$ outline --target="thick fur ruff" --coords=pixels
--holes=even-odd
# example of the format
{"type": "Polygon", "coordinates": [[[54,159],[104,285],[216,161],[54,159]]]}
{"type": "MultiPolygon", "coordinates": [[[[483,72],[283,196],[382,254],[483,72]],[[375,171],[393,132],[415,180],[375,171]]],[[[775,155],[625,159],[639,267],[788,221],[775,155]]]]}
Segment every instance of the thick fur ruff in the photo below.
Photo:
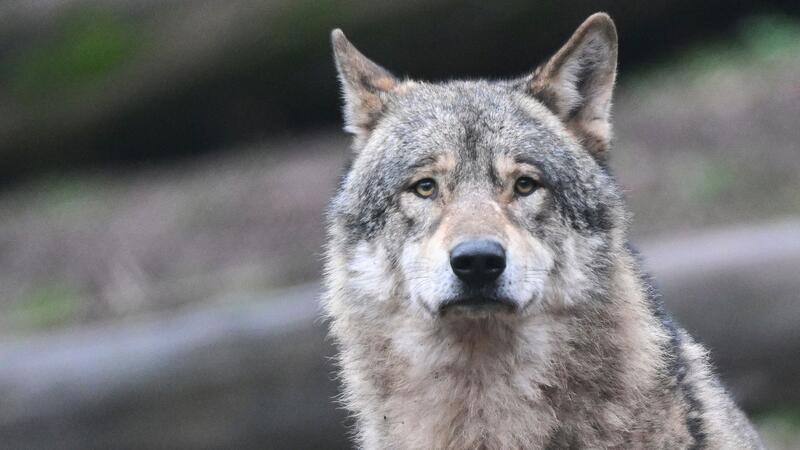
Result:
{"type": "Polygon", "coordinates": [[[326,265],[324,307],[338,348],[344,403],[356,419],[355,439],[360,447],[374,449],[665,448],[761,448],[757,435],[712,373],[705,351],[669,319],[626,242],[627,215],[619,189],[604,164],[610,140],[610,102],[616,71],[616,30],[606,14],[591,16],[553,58],[529,76],[502,82],[471,81],[436,84],[399,80],[358,52],[337,29],[333,35],[334,52],[343,85],[347,129],[354,134],[355,158],[331,206],[326,265]],[[476,238],[492,240],[504,249],[505,266],[501,275],[477,294],[478,300],[501,299],[476,306],[458,303],[471,288],[454,272],[453,247],[476,238]],[[523,178],[537,188],[521,191],[516,184],[523,178]],[[419,179],[428,182],[420,192],[419,179]]]}

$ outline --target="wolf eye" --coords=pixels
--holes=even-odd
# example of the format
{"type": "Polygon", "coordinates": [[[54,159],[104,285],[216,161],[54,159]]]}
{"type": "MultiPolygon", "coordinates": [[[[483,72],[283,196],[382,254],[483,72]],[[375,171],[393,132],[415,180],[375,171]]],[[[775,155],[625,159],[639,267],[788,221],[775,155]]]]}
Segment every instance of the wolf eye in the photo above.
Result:
{"type": "Polygon", "coordinates": [[[529,195],[535,191],[538,185],[532,178],[523,176],[517,179],[514,186],[514,190],[518,195],[525,196],[529,195]]]}
{"type": "Polygon", "coordinates": [[[412,188],[414,193],[421,198],[431,198],[436,194],[437,190],[437,184],[433,179],[429,178],[425,178],[415,183],[412,188]]]}

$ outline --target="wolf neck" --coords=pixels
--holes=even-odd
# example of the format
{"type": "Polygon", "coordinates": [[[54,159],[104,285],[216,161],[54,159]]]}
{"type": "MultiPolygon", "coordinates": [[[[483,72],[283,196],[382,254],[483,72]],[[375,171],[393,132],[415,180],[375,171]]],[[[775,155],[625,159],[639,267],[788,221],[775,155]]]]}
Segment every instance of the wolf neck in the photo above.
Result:
{"type": "Polygon", "coordinates": [[[617,296],[603,299],[602,307],[585,307],[579,311],[539,314],[512,322],[492,318],[443,324],[410,319],[353,342],[358,350],[343,357],[344,375],[348,382],[348,403],[357,412],[364,447],[372,448],[540,448],[572,427],[588,427],[598,433],[625,428],[633,419],[625,411],[635,411],[656,380],[664,337],[647,305],[640,285],[629,264],[616,267],[611,281],[617,296]]]}

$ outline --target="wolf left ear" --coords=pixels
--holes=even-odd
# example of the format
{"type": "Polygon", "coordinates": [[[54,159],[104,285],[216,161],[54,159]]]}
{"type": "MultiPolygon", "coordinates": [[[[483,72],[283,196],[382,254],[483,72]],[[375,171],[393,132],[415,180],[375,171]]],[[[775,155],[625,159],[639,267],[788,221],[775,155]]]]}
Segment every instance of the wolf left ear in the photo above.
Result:
{"type": "Polygon", "coordinates": [[[388,71],[370,60],[357,50],[347,39],[341,29],[335,29],[331,34],[331,38],[335,62],[341,83],[345,103],[344,107],[345,129],[356,136],[356,147],[359,147],[373,129],[383,112],[389,95],[399,86],[399,81],[388,71]]]}
{"type": "Polygon", "coordinates": [[[544,104],[558,116],[569,130],[573,132],[592,155],[600,162],[605,162],[611,136],[610,111],[612,94],[616,76],[617,56],[617,35],[615,25],[606,13],[596,13],[588,18],[574,33],[568,41],[550,60],[540,67],[526,80],[528,92],[544,104]]]}

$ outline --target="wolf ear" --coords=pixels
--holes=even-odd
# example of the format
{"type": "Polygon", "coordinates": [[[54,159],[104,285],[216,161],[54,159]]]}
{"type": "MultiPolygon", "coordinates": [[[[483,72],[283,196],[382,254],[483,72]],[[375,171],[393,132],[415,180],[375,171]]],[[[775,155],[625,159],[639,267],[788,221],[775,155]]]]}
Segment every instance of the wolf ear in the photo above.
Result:
{"type": "Polygon", "coordinates": [[[334,29],[331,34],[332,47],[335,61],[341,83],[345,103],[344,107],[345,129],[356,136],[357,141],[364,139],[374,127],[382,114],[389,94],[398,87],[399,82],[391,73],[370,60],[357,50],[347,39],[341,29],[334,29]]]}
{"type": "Polygon", "coordinates": [[[596,13],[588,18],[574,33],[564,46],[542,66],[537,69],[528,79],[527,89],[529,93],[551,109],[580,140],[598,161],[605,162],[611,136],[610,111],[612,94],[616,76],[617,56],[617,35],[615,25],[606,13],[596,13]]]}

